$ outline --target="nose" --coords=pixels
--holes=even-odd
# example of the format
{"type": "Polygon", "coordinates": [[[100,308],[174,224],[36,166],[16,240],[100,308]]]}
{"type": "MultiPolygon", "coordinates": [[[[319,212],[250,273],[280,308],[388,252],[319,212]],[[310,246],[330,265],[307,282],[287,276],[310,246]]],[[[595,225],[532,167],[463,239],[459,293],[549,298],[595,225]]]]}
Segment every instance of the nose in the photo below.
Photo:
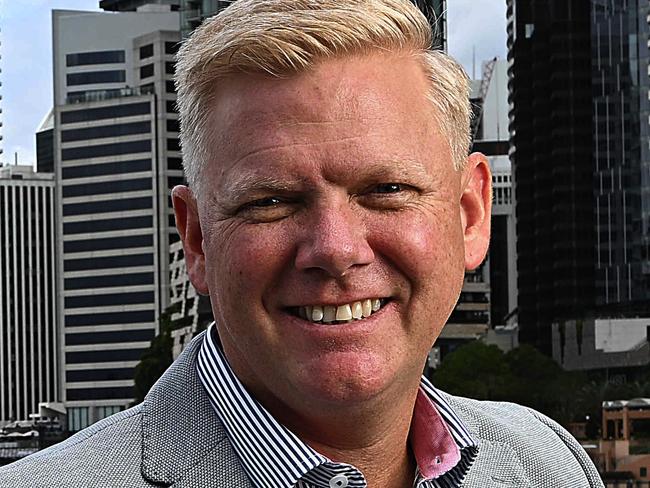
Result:
{"type": "Polygon", "coordinates": [[[374,259],[374,253],[367,240],[366,229],[363,222],[347,202],[336,205],[330,205],[324,208],[313,210],[304,228],[305,232],[304,237],[298,244],[295,266],[300,270],[320,269],[332,277],[337,278],[344,276],[354,267],[371,263],[374,259]]]}

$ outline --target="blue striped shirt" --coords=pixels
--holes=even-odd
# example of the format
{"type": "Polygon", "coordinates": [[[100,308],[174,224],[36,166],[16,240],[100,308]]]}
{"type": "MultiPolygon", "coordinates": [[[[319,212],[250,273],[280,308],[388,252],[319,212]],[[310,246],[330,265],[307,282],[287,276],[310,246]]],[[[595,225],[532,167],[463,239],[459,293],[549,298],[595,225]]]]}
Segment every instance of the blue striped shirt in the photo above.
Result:
{"type": "MultiPolygon", "coordinates": [[[[353,466],[332,461],[320,454],[304,443],[292,432],[283,426],[258,402],[248,392],[232,371],[219,344],[215,339],[216,331],[213,323],[208,330],[198,356],[197,369],[199,377],[218,416],[222,422],[233,447],[255,488],[365,488],[367,484],[363,474],[353,466]]],[[[476,440],[440,394],[426,378],[422,376],[421,389],[432,402],[458,447],[461,455],[459,461],[447,471],[434,479],[425,479],[418,468],[414,483],[415,488],[450,488],[459,486],[476,456],[478,449],[476,440]]]]}

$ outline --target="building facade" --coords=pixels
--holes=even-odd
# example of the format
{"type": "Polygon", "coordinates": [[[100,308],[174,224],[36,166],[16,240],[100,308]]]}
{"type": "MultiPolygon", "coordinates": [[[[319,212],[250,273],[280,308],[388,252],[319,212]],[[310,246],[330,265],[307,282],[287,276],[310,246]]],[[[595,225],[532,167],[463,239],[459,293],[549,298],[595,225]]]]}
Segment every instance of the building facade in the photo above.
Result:
{"type": "Polygon", "coordinates": [[[64,373],[64,395],[70,430],[76,430],[128,406],[133,400],[134,368],[157,332],[157,318],[169,303],[169,245],[176,237],[169,188],[183,181],[173,80],[174,58],[179,39],[179,14],[163,4],[133,12],[108,13],[100,12],[53,11],[54,87],[53,152],[57,183],[57,240],[63,245],[58,259],[59,319],[61,325],[61,368],[64,373]]]}
{"type": "Polygon", "coordinates": [[[522,337],[548,351],[552,324],[584,319],[650,317],[650,273],[650,104],[648,3],[641,0],[614,2],[606,0],[559,1],[509,0],[508,5],[512,160],[515,172],[519,266],[519,306],[522,337]]]}
{"type": "Polygon", "coordinates": [[[555,321],[582,316],[592,310],[594,301],[594,243],[592,123],[592,110],[590,27],[590,2],[585,0],[508,0],[507,8],[511,158],[515,184],[517,237],[518,303],[521,341],[534,344],[547,354],[551,354],[551,324],[555,321]]]}
{"type": "Polygon", "coordinates": [[[59,339],[57,331],[55,311],[57,292],[55,273],[55,211],[54,198],[55,186],[52,174],[38,174],[29,166],[9,166],[0,169],[0,267],[3,271],[0,281],[0,385],[0,424],[14,420],[27,420],[32,413],[38,412],[38,404],[42,402],[57,402],[61,393],[57,360],[59,339]]]}

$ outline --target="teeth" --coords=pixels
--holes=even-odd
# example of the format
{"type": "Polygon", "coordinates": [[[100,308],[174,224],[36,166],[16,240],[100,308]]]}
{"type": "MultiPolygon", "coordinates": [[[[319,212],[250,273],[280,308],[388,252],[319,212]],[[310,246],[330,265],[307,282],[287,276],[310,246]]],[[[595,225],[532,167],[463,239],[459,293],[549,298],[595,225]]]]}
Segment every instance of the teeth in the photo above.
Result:
{"type": "Polygon", "coordinates": [[[352,304],[351,312],[352,318],[357,319],[361,319],[363,314],[363,311],[361,302],[356,302],[352,304]]]}
{"type": "Polygon", "coordinates": [[[337,307],[336,316],[336,320],[339,321],[344,321],[351,320],[352,318],[352,311],[350,305],[347,304],[342,306],[337,307]]]}
{"type": "Polygon", "coordinates": [[[324,309],[324,315],[322,320],[327,323],[332,322],[336,320],[336,313],[337,307],[331,306],[325,306],[324,309]]]}
{"type": "Polygon", "coordinates": [[[362,314],[364,318],[370,316],[372,312],[372,301],[369,299],[367,299],[363,301],[362,308],[362,314]]]}
{"type": "Polygon", "coordinates": [[[382,304],[380,299],[366,299],[364,300],[338,306],[324,305],[326,306],[306,306],[298,308],[297,313],[302,318],[314,322],[330,323],[335,322],[348,322],[354,319],[359,320],[368,317],[380,309],[382,304]]]}
{"type": "MultiPolygon", "coordinates": [[[[322,307],[318,306],[314,306],[312,310],[311,316],[311,320],[315,322],[321,321],[322,320],[324,315],[322,307]]],[[[310,308],[312,307],[307,307],[310,308]]]]}

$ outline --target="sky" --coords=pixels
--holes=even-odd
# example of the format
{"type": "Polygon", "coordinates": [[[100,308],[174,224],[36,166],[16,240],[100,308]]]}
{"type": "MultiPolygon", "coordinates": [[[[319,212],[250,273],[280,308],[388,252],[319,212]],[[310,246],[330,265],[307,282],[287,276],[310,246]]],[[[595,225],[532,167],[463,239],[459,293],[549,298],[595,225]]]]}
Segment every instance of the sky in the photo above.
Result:
{"type": "MultiPolygon", "coordinates": [[[[3,163],[14,164],[16,152],[19,164],[35,164],[35,132],[52,105],[51,9],[98,10],[99,0],[5,0],[0,5],[0,67],[2,71],[0,75],[2,100],[0,102],[3,140],[1,144],[4,151],[0,158],[3,163]]],[[[496,56],[506,58],[506,0],[447,0],[448,8],[447,28],[449,53],[461,62],[470,75],[475,65],[476,76],[480,77],[482,62],[496,56]]]]}

